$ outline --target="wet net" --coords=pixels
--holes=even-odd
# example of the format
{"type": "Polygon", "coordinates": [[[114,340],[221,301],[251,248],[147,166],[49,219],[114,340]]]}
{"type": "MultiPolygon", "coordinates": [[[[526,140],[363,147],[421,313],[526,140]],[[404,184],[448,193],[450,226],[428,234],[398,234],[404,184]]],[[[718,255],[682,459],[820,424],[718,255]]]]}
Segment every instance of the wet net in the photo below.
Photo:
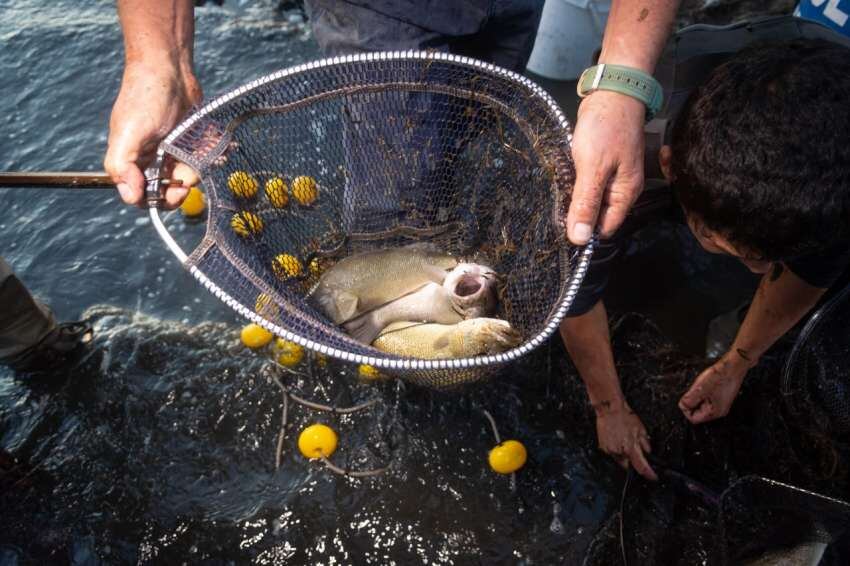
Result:
{"type": "Polygon", "coordinates": [[[593,245],[578,250],[567,245],[562,225],[574,172],[569,153],[570,126],[552,99],[529,80],[503,69],[471,59],[430,52],[392,52],[328,59],[281,71],[222,96],[191,116],[164,141],[159,152],[188,164],[200,173],[210,202],[206,236],[184,263],[210,291],[236,310],[280,336],[331,357],[372,365],[426,386],[444,388],[481,379],[501,363],[517,358],[539,345],[554,331],[575,296],[593,245]],[[498,316],[520,333],[522,342],[508,351],[447,359],[419,359],[387,354],[352,338],[318,309],[310,296],[322,274],[342,259],[358,253],[425,243],[458,259],[486,264],[497,272],[498,316]]]}
{"type": "MultiPolygon", "coordinates": [[[[695,428],[686,421],[677,407],[677,401],[707,364],[701,357],[687,358],[644,317],[630,314],[612,320],[612,341],[625,396],[654,439],[650,461],[661,481],[649,482],[630,472],[612,504],[613,514],[594,534],[583,561],[585,565],[796,564],[847,564],[849,515],[847,444],[834,417],[827,418],[839,405],[838,393],[832,391],[832,406],[813,394],[824,386],[819,373],[807,372],[798,364],[807,357],[812,366],[827,369],[841,363],[848,351],[842,347],[847,309],[837,297],[813,317],[821,331],[801,332],[795,356],[787,357],[788,347],[772,353],[750,372],[729,416],[695,428]],[[824,331],[823,339],[811,339],[824,331]]],[[[570,423],[571,430],[593,435],[593,423],[570,423]]],[[[565,414],[577,413],[580,407],[571,407],[565,414]]]]}
{"type": "Polygon", "coordinates": [[[829,475],[850,460],[850,360],[850,334],[847,323],[850,312],[850,285],[846,285],[821,305],[810,318],[801,331],[789,355],[783,371],[781,388],[788,416],[804,434],[795,449],[801,454],[801,460],[810,462],[810,472],[816,476],[829,475]]]}

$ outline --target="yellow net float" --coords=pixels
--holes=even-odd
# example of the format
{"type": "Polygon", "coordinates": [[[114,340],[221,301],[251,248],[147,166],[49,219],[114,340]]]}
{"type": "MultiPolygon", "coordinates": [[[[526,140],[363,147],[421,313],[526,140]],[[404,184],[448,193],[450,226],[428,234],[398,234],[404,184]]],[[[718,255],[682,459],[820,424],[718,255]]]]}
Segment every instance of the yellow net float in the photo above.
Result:
{"type": "Polygon", "coordinates": [[[234,195],[243,198],[251,198],[255,196],[259,187],[257,180],[251,175],[244,171],[236,171],[228,177],[227,185],[234,195]]]}
{"type": "Polygon", "coordinates": [[[299,436],[298,441],[298,447],[300,451],[306,458],[313,459],[323,457],[328,458],[335,452],[338,442],[338,438],[336,432],[325,424],[313,424],[304,429],[299,436]]]}
{"type": "Polygon", "coordinates": [[[255,312],[267,318],[275,318],[279,313],[279,307],[267,293],[259,293],[255,302],[255,312]]]}
{"type": "Polygon", "coordinates": [[[264,227],[262,219],[255,213],[248,211],[240,211],[233,215],[231,222],[232,229],[239,235],[246,238],[252,235],[261,233],[264,227]]]}
{"type": "Polygon", "coordinates": [[[199,188],[192,186],[183,202],[180,206],[182,213],[187,217],[196,217],[202,215],[206,208],[205,195],[199,188]]]}
{"type": "Polygon", "coordinates": [[[256,349],[261,348],[270,343],[273,337],[272,333],[257,324],[251,323],[243,327],[240,336],[242,342],[247,348],[256,349]]]}
{"type": "Polygon", "coordinates": [[[272,269],[276,276],[281,279],[287,279],[301,276],[303,272],[303,268],[301,263],[294,255],[283,253],[276,256],[272,263],[272,269]]]}
{"type": "Polygon", "coordinates": [[[488,461],[491,468],[496,472],[502,474],[511,474],[523,467],[527,459],[527,452],[523,444],[516,440],[505,440],[490,450],[488,457],[488,461]]]}
{"type": "Polygon", "coordinates": [[[318,187],[315,179],[309,176],[298,176],[292,182],[292,195],[299,204],[307,206],[312,204],[318,199],[318,187]]]}
{"type": "Polygon", "coordinates": [[[382,376],[378,369],[373,366],[366,364],[360,364],[358,368],[358,374],[360,378],[366,380],[370,381],[378,379],[382,377],[382,376]]]}
{"type": "Polygon", "coordinates": [[[289,197],[287,185],[283,179],[279,177],[273,177],[266,182],[265,187],[265,192],[268,199],[274,208],[282,208],[286,207],[289,201],[289,197]]]}
{"type": "Polygon", "coordinates": [[[278,337],[275,343],[274,352],[274,356],[278,363],[286,367],[293,367],[299,364],[303,359],[305,355],[305,351],[303,347],[293,342],[278,337]]]}

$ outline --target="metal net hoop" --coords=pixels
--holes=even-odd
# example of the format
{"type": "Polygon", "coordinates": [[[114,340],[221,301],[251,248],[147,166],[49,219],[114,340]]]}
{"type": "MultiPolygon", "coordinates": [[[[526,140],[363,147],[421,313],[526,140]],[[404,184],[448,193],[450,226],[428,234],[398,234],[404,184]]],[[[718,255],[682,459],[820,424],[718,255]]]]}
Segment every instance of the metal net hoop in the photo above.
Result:
{"type": "Polygon", "coordinates": [[[488,368],[518,358],[544,342],[554,332],[575,297],[594,245],[577,248],[567,245],[562,224],[575,174],[569,152],[570,126],[555,102],[529,79],[487,63],[443,53],[410,51],[363,54],[319,60],[266,76],[211,101],[176,128],[160,146],[160,158],[171,156],[200,172],[210,205],[206,236],[188,256],[177,246],[152,209],[155,226],[170,248],[203,285],[237,312],[281,337],[331,357],[391,370],[413,381],[440,388],[481,378],[488,368]],[[358,342],[330,322],[309,300],[320,275],[340,259],[359,252],[409,245],[426,242],[457,258],[488,264],[500,274],[499,314],[524,336],[520,346],[499,354],[437,360],[399,357],[358,342]]]}

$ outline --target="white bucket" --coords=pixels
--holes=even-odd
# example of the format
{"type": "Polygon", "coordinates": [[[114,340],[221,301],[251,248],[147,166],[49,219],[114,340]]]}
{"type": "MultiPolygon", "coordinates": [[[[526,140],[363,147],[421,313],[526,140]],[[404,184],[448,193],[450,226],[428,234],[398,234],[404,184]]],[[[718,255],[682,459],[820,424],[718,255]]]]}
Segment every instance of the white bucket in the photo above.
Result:
{"type": "Polygon", "coordinates": [[[611,0],[546,0],[537,33],[534,47],[527,66],[528,70],[548,78],[560,80],[572,80],[578,78],[583,70],[591,65],[594,52],[601,46],[601,42],[610,7],[611,0]]]}

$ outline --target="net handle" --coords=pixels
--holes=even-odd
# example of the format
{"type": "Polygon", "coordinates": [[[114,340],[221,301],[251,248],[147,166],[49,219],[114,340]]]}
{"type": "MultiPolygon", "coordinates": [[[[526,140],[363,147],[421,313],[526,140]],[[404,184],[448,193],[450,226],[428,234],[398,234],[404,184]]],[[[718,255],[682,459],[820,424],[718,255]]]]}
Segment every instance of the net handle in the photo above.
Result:
{"type": "Polygon", "coordinates": [[[159,214],[159,208],[155,206],[150,206],[148,210],[152,223],[158,234],[171,252],[175,255],[182,265],[185,265],[188,258],[187,254],[182,249],[173,238],[164,225],[159,214]]]}

